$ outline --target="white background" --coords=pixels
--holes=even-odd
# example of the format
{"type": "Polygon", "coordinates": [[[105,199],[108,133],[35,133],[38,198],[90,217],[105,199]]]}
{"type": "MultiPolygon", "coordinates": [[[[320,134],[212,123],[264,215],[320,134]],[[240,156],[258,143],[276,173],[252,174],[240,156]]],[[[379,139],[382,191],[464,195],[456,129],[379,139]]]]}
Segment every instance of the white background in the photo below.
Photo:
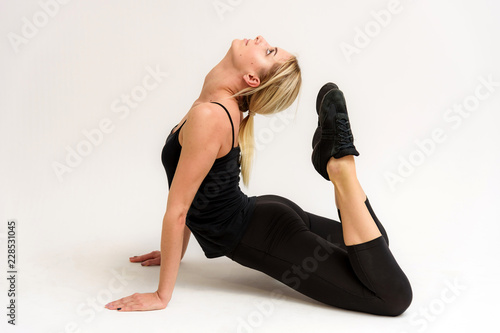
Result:
{"type": "MultiPolygon", "coordinates": [[[[121,1],[72,0],[47,15],[40,5],[54,1],[0,1],[0,172],[0,210],[2,253],[6,252],[7,221],[14,218],[18,224],[18,269],[17,326],[6,325],[7,280],[1,277],[1,327],[18,332],[438,332],[466,332],[496,325],[499,271],[499,152],[500,60],[498,6],[496,0],[460,1],[400,0],[395,13],[384,16],[391,1],[279,1],[247,0],[121,1]],[[361,154],[357,159],[358,176],[376,212],[389,234],[392,251],[412,283],[414,298],[406,313],[393,319],[327,307],[301,295],[261,273],[242,267],[226,258],[207,260],[193,237],[181,267],[173,298],[166,310],[140,313],[119,313],[103,309],[105,302],[138,292],[156,291],[159,268],[128,263],[128,257],[159,249],[161,224],[168,193],[166,176],[159,157],[166,137],[198,96],[206,73],[224,56],[234,38],[254,38],[258,35],[298,56],[304,76],[300,100],[279,118],[256,117],[256,139],[260,140],[249,189],[241,186],[248,195],[277,194],[291,199],[307,211],[337,219],[332,186],[316,173],[310,161],[312,135],[316,127],[315,98],[324,82],[335,81],[346,95],[356,146],[361,154]],[[54,170],[54,163],[66,164],[68,152],[87,140],[83,133],[97,128],[103,119],[109,119],[113,126],[80,162],[59,179],[54,170]],[[114,112],[113,103],[139,89],[150,67],[169,74],[125,118],[114,112]],[[489,92],[483,85],[481,101],[474,96],[482,78],[496,82],[489,92]],[[449,109],[467,102],[471,111],[460,116],[449,109]],[[428,143],[437,129],[446,139],[432,145],[428,143]],[[348,43],[358,51],[347,56],[342,50],[348,43]],[[23,32],[33,34],[16,46],[12,38],[23,38],[23,32]],[[271,291],[280,290],[286,299],[277,299],[271,291]],[[402,177],[391,185],[388,174],[402,177]],[[372,36],[362,41],[360,30],[372,36]],[[426,150],[415,142],[427,142],[426,150]],[[411,159],[414,166],[401,166],[411,159]],[[29,23],[39,25],[30,31],[29,23]]],[[[5,253],[1,265],[7,272],[5,253]]]]}

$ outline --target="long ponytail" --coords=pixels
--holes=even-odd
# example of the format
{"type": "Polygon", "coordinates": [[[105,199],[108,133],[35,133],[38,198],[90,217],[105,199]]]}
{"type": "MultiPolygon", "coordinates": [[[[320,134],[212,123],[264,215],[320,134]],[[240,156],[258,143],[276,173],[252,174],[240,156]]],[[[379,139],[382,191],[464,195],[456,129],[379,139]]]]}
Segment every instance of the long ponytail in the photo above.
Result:
{"type": "Polygon", "coordinates": [[[244,185],[248,187],[255,149],[254,132],[254,118],[255,114],[268,115],[282,111],[288,108],[295,100],[299,92],[302,80],[300,68],[296,56],[291,56],[288,60],[281,64],[277,64],[263,77],[259,86],[255,88],[250,87],[242,90],[233,96],[239,98],[239,107],[241,111],[248,111],[248,115],[241,122],[239,128],[239,142],[241,149],[241,172],[244,185]]]}

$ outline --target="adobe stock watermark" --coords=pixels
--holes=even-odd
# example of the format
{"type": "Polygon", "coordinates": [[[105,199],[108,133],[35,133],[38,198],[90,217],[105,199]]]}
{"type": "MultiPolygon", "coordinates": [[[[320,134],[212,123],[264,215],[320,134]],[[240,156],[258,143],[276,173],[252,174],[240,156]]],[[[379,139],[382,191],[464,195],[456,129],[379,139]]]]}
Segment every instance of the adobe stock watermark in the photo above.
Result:
{"type": "MultiPolygon", "coordinates": [[[[429,157],[433,155],[438,145],[446,141],[448,137],[447,132],[443,127],[437,127],[431,131],[430,137],[414,141],[416,147],[406,156],[398,155],[398,159],[399,163],[396,170],[385,172],[384,177],[392,191],[395,191],[397,185],[405,182],[416,171],[417,167],[422,166],[429,157]]],[[[486,77],[480,76],[478,79],[479,83],[471,94],[462,99],[461,103],[457,103],[443,112],[443,120],[452,130],[456,130],[460,128],[464,120],[470,117],[474,111],[478,109],[481,103],[490,97],[496,90],[500,86],[500,82],[494,81],[492,73],[486,77]]]]}
{"type": "Polygon", "coordinates": [[[276,135],[284,131],[294,118],[294,116],[289,112],[280,112],[273,114],[269,122],[266,127],[260,128],[254,135],[254,146],[256,151],[263,151],[269,144],[275,140],[276,135]]]}
{"type": "MultiPolygon", "coordinates": [[[[418,332],[423,332],[427,330],[430,324],[436,321],[448,309],[451,304],[455,302],[462,293],[467,290],[467,286],[463,284],[456,277],[453,281],[445,280],[445,286],[441,291],[438,297],[433,299],[425,306],[421,307],[416,311],[410,315],[409,322],[412,328],[418,332]]],[[[409,333],[407,332],[400,332],[403,333],[409,333]]]]}
{"type": "Polygon", "coordinates": [[[298,289],[302,281],[307,280],[311,274],[317,270],[320,262],[325,261],[337,249],[338,243],[333,243],[329,234],[326,241],[319,237],[317,238],[318,244],[315,248],[312,255],[304,258],[300,265],[295,264],[288,270],[283,273],[281,281],[292,288],[296,290],[298,289]]]}
{"type": "MultiPolygon", "coordinates": [[[[81,131],[83,138],[72,147],[68,145],[65,146],[66,156],[63,162],[55,161],[52,162],[52,168],[60,183],[64,180],[63,175],[70,173],[82,163],[85,157],[89,156],[94,150],[94,148],[100,146],[103,142],[105,137],[114,131],[116,123],[111,118],[105,117],[100,120],[95,128],[87,129],[81,131]]],[[[142,83],[133,87],[128,94],[124,94],[112,101],[110,106],[111,112],[117,115],[119,120],[124,120],[131,114],[131,110],[137,109],[142,101],[143,102],[153,90],[157,89],[159,86],[169,74],[160,70],[159,65],[154,69],[147,65],[146,70],[147,74],[142,78],[142,83]]]]}
{"type": "Polygon", "coordinates": [[[137,275],[123,267],[120,272],[114,269],[110,269],[113,276],[108,282],[107,287],[100,290],[96,293],[94,297],[88,297],[77,306],[76,313],[81,319],[77,321],[76,320],[66,323],[63,329],[56,331],[59,333],[72,333],[81,332],[82,327],[95,319],[97,314],[105,310],[105,304],[109,303],[119,296],[124,290],[124,289],[129,283],[137,278],[137,275]]]}
{"type": "Polygon", "coordinates": [[[7,35],[10,44],[16,54],[20,52],[20,47],[29,43],[33,38],[37,36],[40,30],[49,24],[50,20],[54,18],[59,12],[62,6],[67,4],[72,0],[40,0],[38,2],[40,9],[34,13],[30,19],[25,16],[22,17],[21,22],[20,34],[11,31],[7,35]]]}
{"type": "Polygon", "coordinates": [[[215,10],[221,21],[224,21],[226,13],[235,11],[233,10],[244,2],[242,1],[244,0],[216,0],[212,2],[212,4],[215,10]]]}
{"type": "MultiPolygon", "coordinates": [[[[318,244],[311,255],[303,259],[300,265],[295,264],[289,269],[282,274],[281,282],[296,290],[298,289],[302,281],[307,280],[318,268],[320,262],[327,260],[332,253],[338,249],[335,247],[341,245],[338,243],[333,243],[330,234],[326,240],[318,236],[317,238],[318,244]]],[[[256,307],[246,317],[237,317],[238,323],[236,333],[252,333],[256,329],[260,327],[264,324],[266,318],[268,318],[274,313],[276,306],[276,301],[286,298],[280,289],[275,288],[270,294],[270,299],[254,303],[256,307]]]]}
{"type": "Polygon", "coordinates": [[[342,53],[348,63],[351,63],[353,56],[360,54],[362,50],[366,49],[376,37],[380,35],[382,31],[390,25],[396,15],[400,14],[403,10],[403,6],[399,0],[390,0],[387,4],[385,9],[374,11],[375,10],[370,11],[371,20],[365,23],[363,27],[356,26],[354,29],[354,36],[351,43],[341,42],[339,46],[342,53]]]}

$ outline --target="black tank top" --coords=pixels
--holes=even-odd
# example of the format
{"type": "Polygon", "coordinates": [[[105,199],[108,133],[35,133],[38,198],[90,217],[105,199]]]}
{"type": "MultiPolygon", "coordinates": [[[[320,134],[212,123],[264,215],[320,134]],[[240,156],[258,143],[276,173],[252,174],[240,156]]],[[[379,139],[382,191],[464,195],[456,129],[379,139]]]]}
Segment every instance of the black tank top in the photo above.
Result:
{"type": "MultiPolygon", "coordinates": [[[[232,125],[232,150],[224,156],[216,159],[210,170],[200,186],[187,213],[186,224],[196,238],[208,259],[223,256],[234,249],[243,236],[255,207],[256,196],[249,197],[241,191],[239,186],[240,176],[240,146],[234,147],[234,127],[229,113],[223,105],[216,102],[211,102],[220,105],[226,112],[232,125]]],[[[169,189],[171,185],[179,159],[182,147],[178,140],[179,132],[186,121],[173,134],[174,126],[167,138],[161,154],[162,163],[166,171],[169,189]]]]}

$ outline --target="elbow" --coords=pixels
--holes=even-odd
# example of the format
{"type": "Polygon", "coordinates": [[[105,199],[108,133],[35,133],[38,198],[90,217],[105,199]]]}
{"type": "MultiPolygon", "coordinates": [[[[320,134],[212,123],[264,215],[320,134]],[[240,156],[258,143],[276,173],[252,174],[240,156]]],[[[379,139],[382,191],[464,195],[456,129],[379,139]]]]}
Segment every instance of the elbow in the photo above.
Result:
{"type": "Polygon", "coordinates": [[[185,224],[187,216],[187,210],[182,209],[180,210],[171,210],[167,209],[167,210],[164,217],[164,221],[174,225],[185,226],[185,224]]]}

